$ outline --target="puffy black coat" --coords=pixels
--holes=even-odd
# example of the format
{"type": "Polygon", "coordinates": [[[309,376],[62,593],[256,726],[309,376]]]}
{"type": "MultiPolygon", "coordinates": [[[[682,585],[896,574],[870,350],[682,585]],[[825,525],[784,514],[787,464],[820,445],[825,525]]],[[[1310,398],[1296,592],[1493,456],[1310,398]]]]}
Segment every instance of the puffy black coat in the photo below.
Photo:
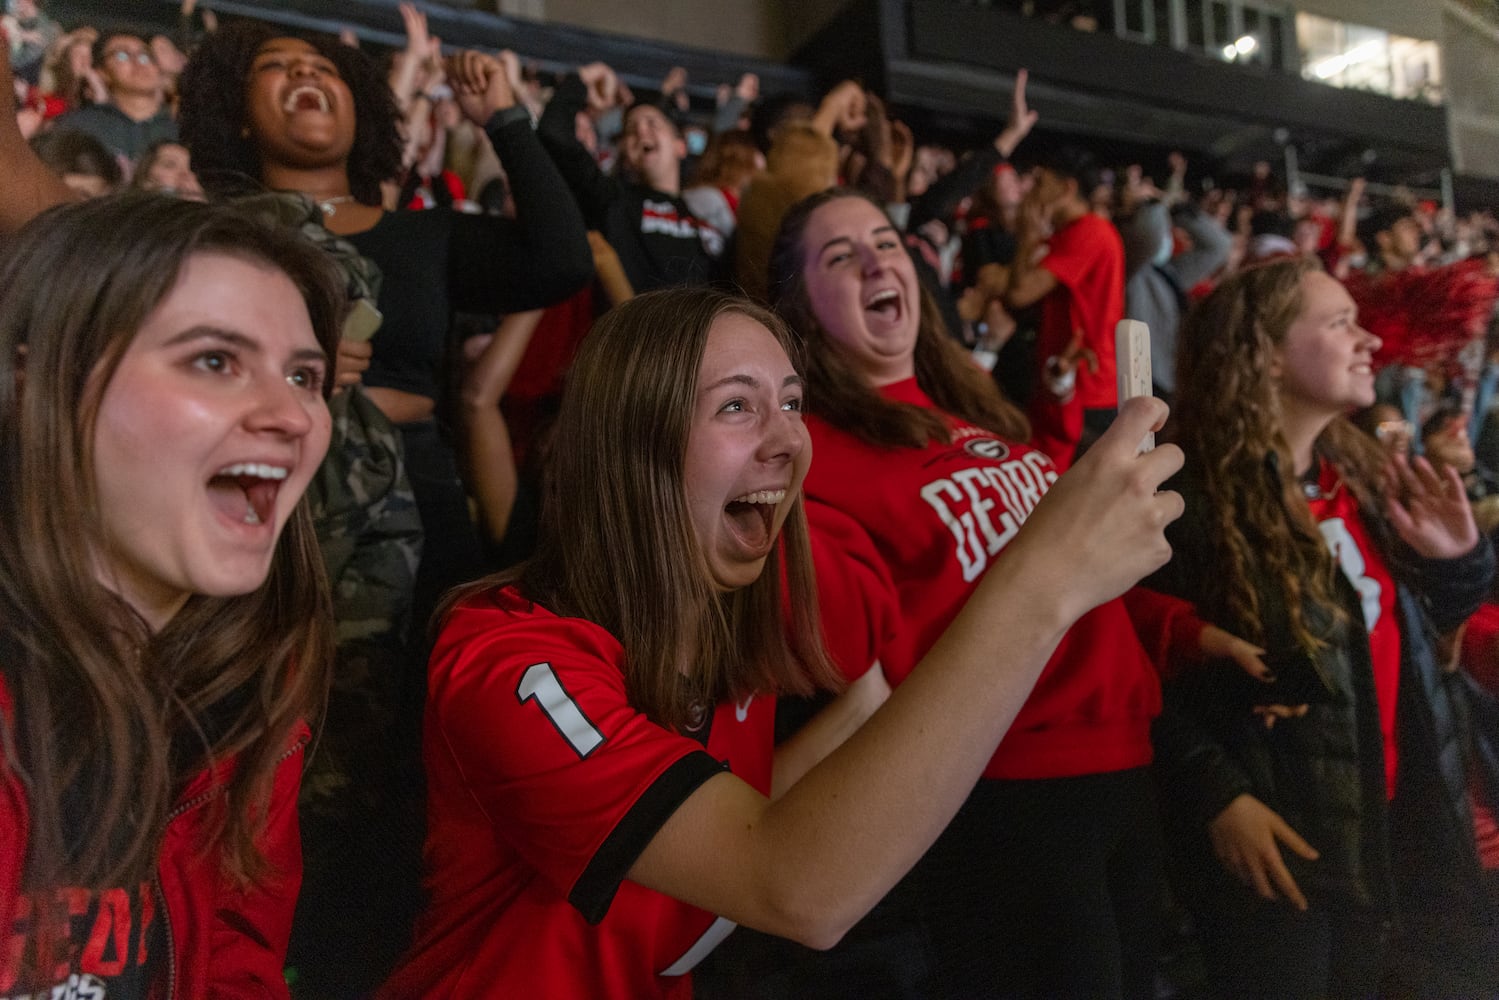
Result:
{"type": "MultiPolygon", "coordinates": [[[[1153,731],[1167,823],[1178,863],[1178,889],[1188,898],[1238,885],[1213,857],[1206,826],[1240,793],[1250,793],[1277,812],[1322,854],[1316,862],[1283,851],[1288,868],[1307,897],[1338,907],[1366,908],[1375,919],[1390,920],[1402,906],[1464,908],[1471,920],[1489,919],[1487,898],[1480,886],[1467,787],[1468,762],[1475,763],[1493,802],[1499,802],[1499,709],[1462,674],[1444,672],[1436,654],[1437,636],[1457,628],[1478,607],[1494,574],[1494,553],[1487,539],[1465,556],[1450,560],[1419,559],[1376,514],[1363,513],[1395,580],[1402,650],[1397,722],[1399,761],[1397,797],[1388,804],[1369,646],[1358,595],[1340,572],[1336,591],[1346,613],[1340,619],[1308,603],[1303,618],[1326,645],[1310,655],[1293,639],[1283,593],[1266,579],[1257,581],[1268,660],[1284,692],[1249,679],[1233,664],[1213,664],[1165,684],[1165,708],[1153,731]],[[1308,715],[1266,729],[1250,707],[1267,701],[1310,702],[1308,715]]],[[[1186,499],[1187,513],[1167,531],[1175,556],[1147,585],[1196,602],[1201,616],[1234,632],[1236,625],[1224,607],[1214,607],[1212,529],[1199,473],[1189,466],[1170,485],[1186,499]]]]}

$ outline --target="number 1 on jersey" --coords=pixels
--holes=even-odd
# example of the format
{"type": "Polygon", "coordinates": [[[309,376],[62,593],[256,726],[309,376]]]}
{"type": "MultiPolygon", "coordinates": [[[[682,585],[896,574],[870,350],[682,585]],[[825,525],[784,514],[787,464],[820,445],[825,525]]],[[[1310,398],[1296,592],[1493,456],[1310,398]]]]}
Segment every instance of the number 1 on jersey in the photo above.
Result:
{"type": "Polygon", "coordinates": [[[577,704],[562,686],[550,663],[542,662],[533,665],[527,669],[517,688],[517,696],[521,704],[533,700],[580,757],[586,757],[605,741],[605,737],[586,717],[577,704]]]}

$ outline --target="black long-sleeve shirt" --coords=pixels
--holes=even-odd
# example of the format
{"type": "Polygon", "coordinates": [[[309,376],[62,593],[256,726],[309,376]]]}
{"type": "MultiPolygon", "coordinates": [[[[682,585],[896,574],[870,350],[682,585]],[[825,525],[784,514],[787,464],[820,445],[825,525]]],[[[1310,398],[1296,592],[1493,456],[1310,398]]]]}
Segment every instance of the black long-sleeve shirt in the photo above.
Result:
{"type": "Polygon", "coordinates": [[[363,383],[436,398],[444,381],[442,372],[453,311],[507,313],[545,307],[567,299],[591,278],[594,266],[582,217],[564,182],[525,119],[503,121],[502,113],[492,117],[485,130],[508,175],[518,212],[514,220],[442,209],[386,213],[374,227],[347,239],[380,267],[383,281],[377,303],[385,319],[373,340],[374,354],[363,383]]]}

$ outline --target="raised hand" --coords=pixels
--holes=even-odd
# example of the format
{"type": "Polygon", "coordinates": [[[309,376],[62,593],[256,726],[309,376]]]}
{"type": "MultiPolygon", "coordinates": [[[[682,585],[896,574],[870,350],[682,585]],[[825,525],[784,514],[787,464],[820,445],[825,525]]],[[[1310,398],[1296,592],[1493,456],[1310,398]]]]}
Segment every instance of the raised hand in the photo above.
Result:
{"type": "Polygon", "coordinates": [[[863,128],[867,121],[867,98],[863,85],[851,80],[846,80],[834,87],[823,99],[813,119],[813,126],[825,135],[832,136],[838,131],[856,131],[863,128]]]}
{"type": "Polygon", "coordinates": [[[1320,854],[1276,813],[1255,797],[1245,793],[1235,798],[1209,825],[1209,837],[1216,855],[1223,867],[1263,898],[1269,900],[1284,898],[1298,910],[1305,911],[1308,903],[1285,865],[1280,847],[1281,843],[1306,860],[1318,860],[1320,854]]]}
{"type": "Polygon", "coordinates": [[[995,148],[1007,159],[1034,127],[1039,117],[1038,113],[1029,108],[1026,97],[1026,87],[1028,80],[1028,70],[1023,68],[1017,71],[1009,118],[1004,128],[995,140],[995,148]]]}
{"type": "Polygon", "coordinates": [[[399,3],[399,11],[403,21],[406,35],[406,54],[408,58],[420,61],[428,57],[430,49],[427,17],[423,11],[410,2],[399,3]]]}
{"type": "Polygon", "coordinates": [[[1164,536],[1164,527],[1183,513],[1183,500],[1177,493],[1158,488],[1183,465],[1182,451],[1171,444],[1140,454],[1146,434],[1160,429],[1169,411],[1164,403],[1149,396],[1126,400],[1113,424],[1068,472],[1055,482],[1007,550],[1007,560],[1022,548],[1041,546],[1044,554],[1034,585],[1055,589],[1063,610],[1074,620],[1094,607],[1121,594],[1168,561],[1172,552],[1164,536]]]}
{"type": "Polygon", "coordinates": [[[1412,461],[1398,454],[1391,463],[1386,498],[1386,512],[1391,524],[1403,540],[1422,557],[1434,559],[1454,558],[1468,553],[1477,545],[1479,536],[1471,507],[1458,472],[1450,466],[1439,474],[1423,456],[1412,461]]]}
{"type": "Polygon", "coordinates": [[[690,105],[690,100],[686,90],[688,79],[687,71],[683,67],[677,66],[670,69],[661,84],[660,91],[663,99],[671,101],[680,111],[687,111],[690,105]]]}
{"type": "Polygon", "coordinates": [[[518,95],[524,90],[525,84],[522,69],[522,64],[518,55],[511,50],[507,49],[500,51],[497,56],[513,91],[518,95]]]}
{"type": "Polygon", "coordinates": [[[473,50],[463,50],[448,57],[446,64],[449,81],[459,105],[466,117],[477,125],[483,126],[494,113],[515,106],[516,98],[500,60],[493,56],[473,50]]]}
{"type": "Polygon", "coordinates": [[[595,62],[579,67],[578,74],[587,91],[587,103],[590,110],[596,114],[601,114],[616,106],[620,102],[621,88],[618,78],[613,69],[603,62],[595,62]]]}
{"type": "Polygon", "coordinates": [[[734,95],[747,104],[753,103],[759,96],[759,77],[753,73],[745,73],[740,78],[734,89],[734,95]]]}

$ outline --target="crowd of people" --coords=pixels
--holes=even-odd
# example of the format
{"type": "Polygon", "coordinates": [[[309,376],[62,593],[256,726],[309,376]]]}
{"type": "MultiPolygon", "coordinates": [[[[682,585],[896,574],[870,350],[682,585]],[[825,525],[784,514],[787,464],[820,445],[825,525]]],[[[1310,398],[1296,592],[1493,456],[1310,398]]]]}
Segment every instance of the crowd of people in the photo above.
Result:
{"type": "Polygon", "coordinates": [[[1174,152],[1151,172],[1078,145],[1041,141],[1020,68],[1000,131],[975,150],[923,142],[878,95],[850,80],[821,95],[763,95],[750,73],[695,101],[680,69],[640,96],[602,62],[548,76],[515,55],[444,46],[415,4],[401,4],[407,44],[390,53],[184,5],[174,38],[56,24],[35,0],[13,0],[0,32],[0,997],[372,997],[1499,997],[1499,605],[1492,534],[1499,530],[1499,221],[1400,193],[1370,199],[1360,178],[1320,198],[1259,165],[1248,176],[1215,178],[1174,152]],[[1148,323],[1155,399],[1120,399],[1114,332],[1124,318],[1148,323]]]}

